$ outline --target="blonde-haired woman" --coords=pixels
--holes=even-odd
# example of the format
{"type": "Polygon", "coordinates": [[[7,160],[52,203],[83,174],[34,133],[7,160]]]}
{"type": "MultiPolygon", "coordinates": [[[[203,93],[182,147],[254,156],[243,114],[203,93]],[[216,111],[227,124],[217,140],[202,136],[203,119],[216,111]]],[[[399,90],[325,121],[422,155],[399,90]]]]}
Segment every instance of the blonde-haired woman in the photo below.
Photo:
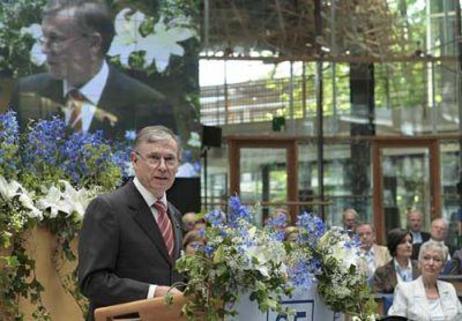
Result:
{"type": "Polygon", "coordinates": [[[455,289],[452,284],[438,280],[438,276],[442,270],[446,263],[448,255],[447,248],[438,243],[428,241],[423,244],[420,249],[418,260],[421,271],[421,276],[412,282],[404,283],[399,283],[395,289],[393,305],[388,312],[389,315],[403,316],[411,320],[420,321],[462,321],[462,306],[459,300],[455,289]]]}

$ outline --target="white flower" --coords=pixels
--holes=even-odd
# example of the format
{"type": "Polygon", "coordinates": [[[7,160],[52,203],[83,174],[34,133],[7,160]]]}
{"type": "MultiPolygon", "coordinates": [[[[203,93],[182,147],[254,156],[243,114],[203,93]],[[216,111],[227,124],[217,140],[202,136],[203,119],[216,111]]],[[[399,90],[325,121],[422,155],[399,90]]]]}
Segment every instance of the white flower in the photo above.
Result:
{"type": "Polygon", "coordinates": [[[22,194],[20,195],[19,200],[24,207],[29,210],[27,213],[28,216],[32,218],[37,218],[42,221],[43,217],[42,211],[35,207],[34,203],[31,196],[24,190],[22,194]]]}
{"type": "Polygon", "coordinates": [[[14,197],[21,194],[22,190],[24,190],[24,189],[21,184],[14,180],[9,183],[8,182],[3,176],[0,176],[0,193],[4,199],[9,200],[10,200],[14,197]]]}
{"type": "Polygon", "coordinates": [[[190,135],[190,137],[187,143],[187,145],[191,146],[192,147],[200,147],[201,145],[200,136],[199,134],[195,132],[191,132],[190,135]]]}
{"type": "Polygon", "coordinates": [[[141,25],[145,18],[144,14],[138,11],[133,14],[129,15],[131,9],[125,8],[118,13],[115,20],[115,27],[116,35],[113,40],[110,48],[108,52],[108,56],[115,56],[119,55],[121,63],[125,66],[128,66],[128,60],[131,53],[140,50],[137,45],[138,41],[143,37],[139,31],[141,25]]]}
{"type": "Polygon", "coordinates": [[[164,72],[169,63],[170,56],[173,55],[183,56],[184,50],[177,42],[183,41],[192,37],[196,36],[196,32],[192,29],[188,28],[180,27],[178,22],[184,22],[186,18],[184,17],[179,17],[171,21],[168,25],[164,24],[164,19],[162,16],[154,27],[154,34],[151,34],[144,38],[142,44],[143,49],[146,50],[145,61],[145,67],[147,67],[154,59],[156,67],[159,72],[164,72]],[[148,50],[154,48],[154,50],[148,50]]]}
{"type": "Polygon", "coordinates": [[[55,218],[60,211],[70,215],[70,207],[66,204],[62,202],[61,192],[56,186],[52,186],[44,197],[40,198],[37,202],[37,207],[42,210],[50,210],[49,218],[55,218]]]}
{"type": "Polygon", "coordinates": [[[145,55],[144,68],[148,67],[154,60],[157,70],[161,72],[165,71],[169,63],[170,55],[176,55],[183,56],[185,49],[176,43],[197,36],[194,29],[183,27],[185,25],[190,25],[189,19],[183,16],[176,17],[167,26],[164,22],[164,18],[162,16],[154,27],[154,34],[150,34],[145,37],[140,33],[140,27],[146,16],[137,10],[134,14],[129,15],[130,9],[125,8],[117,15],[115,23],[116,34],[107,55],[112,56],[119,56],[121,62],[124,66],[128,66],[129,57],[133,52],[144,51],[145,55]]]}
{"type": "Polygon", "coordinates": [[[31,47],[30,57],[31,61],[36,65],[39,66],[43,65],[46,60],[46,55],[43,53],[41,44],[40,44],[39,40],[43,35],[42,29],[40,25],[36,23],[34,23],[28,27],[24,27],[20,29],[21,34],[29,34],[36,40],[32,48],[31,47]]]}
{"type": "Polygon", "coordinates": [[[65,188],[64,192],[62,194],[63,201],[69,206],[70,210],[69,214],[76,212],[81,219],[83,217],[86,209],[91,199],[90,193],[84,188],[78,190],[74,189],[68,181],[61,180],[60,183],[64,184],[65,188]]]}

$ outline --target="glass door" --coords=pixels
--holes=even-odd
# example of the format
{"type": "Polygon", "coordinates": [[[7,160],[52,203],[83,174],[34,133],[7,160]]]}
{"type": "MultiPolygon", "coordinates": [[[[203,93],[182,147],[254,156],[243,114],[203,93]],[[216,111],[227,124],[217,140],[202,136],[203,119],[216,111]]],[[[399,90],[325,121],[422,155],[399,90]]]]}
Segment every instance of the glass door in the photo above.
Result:
{"type": "Polygon", "coordinates": [[[439,155],[437,142],[432,140],[408,139],[410,140],[401,139],[389,141],[382,141],[374,143],[373,158],[374,212],[374,222],[377,228],[378,239],[384,242],[388,231],[396,227],[407,228],[407,214],[410,209],[419,209],[423,214],[423,229],[429,231],[432,218],[441,216],[440,191],[439,155]]]}
{"type": "Polygon", "coordinates": [[[298,197],[298,145],[295,137],[240,136],[227,136],[228,147],[230,182],[230,193],[239,195],[242,201],[252,205],[259,204],[258,211],[259,221],[263,222],[267,215],[281,208],[287,211],[293,223],[299,210],[298,197]]]}

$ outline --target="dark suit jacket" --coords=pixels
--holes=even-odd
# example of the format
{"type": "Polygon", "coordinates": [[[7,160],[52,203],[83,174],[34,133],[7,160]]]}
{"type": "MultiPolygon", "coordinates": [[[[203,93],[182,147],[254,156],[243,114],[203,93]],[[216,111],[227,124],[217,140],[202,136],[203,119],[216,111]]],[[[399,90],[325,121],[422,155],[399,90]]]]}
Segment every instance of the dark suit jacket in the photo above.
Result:
{"type": "Polygon", "coordinates": [[[110,194],[99,196],[91,202],[87,209],[80,234],[78,275],[79,283],[82,293],[89,298],[90,304],[89,316],[86,320],[93,320],[94,308],[111,305],[147,298],[149,284],[164,285],[171,285],[175,282],[182,280],[180,275],[174,270],[175,261],[180,257],[182,239],[181,214],[170,203],[168,207],[168,213],[171,219],[175,236],[175,247],[173,260],[168,254],[162,235],[148,206],[132,181],[110,194]]]}
{"type": "MultiPolygon", "coordinates": [[[[376,269],[373,278],[373,288],[374,292],[381,293],[393,293],[396,286],[397,282],[396,272],[394,268],[394,261],[390,260],[387,264],[376,269]]],[[[421,275],[418,265],[417,261],[413,260],[411,261],[412,269],[412,279],[415,280],[421,275]]]]}
{"type": "MultiPolygon", "coordinates": [[[[139,129],[149,125],[156,125],[161,124],[175,131],[177,130],[173,107],[168,104],[163,95],[141,82],[122,73],[113,67],[109,65],[109,75],[97,107],[103,111],[111,114],[117,117],[117,122],[112,126],[108,117],[94,117],[90,127],[90,131],[102,129],[106,137],[123,137],[125,131],[139,129]]],[[[54,115],[63,115],[62,108],[65,104],[62,81],[54,79],[47,73],[43,73],[20,79],[13,92],[9,106],[18,113],[18,118],[21,128],[25,127],[30,119],[39,119],[48,118],[54,115]]]]}

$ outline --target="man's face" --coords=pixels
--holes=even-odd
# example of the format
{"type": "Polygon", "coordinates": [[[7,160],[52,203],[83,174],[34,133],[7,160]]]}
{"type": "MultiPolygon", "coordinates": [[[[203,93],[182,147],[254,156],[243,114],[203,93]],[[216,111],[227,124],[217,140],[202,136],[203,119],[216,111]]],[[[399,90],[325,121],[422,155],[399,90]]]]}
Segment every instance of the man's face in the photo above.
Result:
{"type": "Polygon", "coordinates": [[[94,72],[93,67],[98,57],[98,48],[94,45],[93,36],[83,34],[81,28],[77,24],[74,18],[74,10],[70,9],[64,9],[54,14],[46,15],[42,22],[43,42],[42,49],[46,57],[50,75],[55,79],[68,80],[71,85],[80,85],[88,80],[92,77],[94,72]]]}
{"type": "Polygon", "coordinates": [[[371,248],[375,240],[375,236],[371,226],[367,225],[361,225],[357,227],[356,231],[360,239],[361,243],[361,248],[368,250],[371,248]]]}
{"type": "Polygon", "coordinates": [[[432,222],[431,229],[431,238],[437,241],[443,241],[446,239],[447,233],[447,227],[442,220],[436,220],[432,222]]]}
{"type": "Polygon", "coordinates": [[[416,232],[420,232],[422,224],[422,219],[420,213],[413,212],[409,214],[409,224],[411,231],[416,232]]]}
{"type": "Polygon", "coordinates": [[[344,225],[346,229],[354,231],[355,230],[356,222],[356,217],[354,213],[350,212],[346,212],[344,215],[344,225]]]}
{"type": "Polygon", "coordinates": [[[178,151],[178,147],[176,141],[172,138],[153,143],[143,142],[137,146],[136,151],[132,152],[131,157],[132,162],[136,175],[143,186],[147,189],[157,198],[161,198],[164,194],[173,184],[179,166],[178,151]]]}

